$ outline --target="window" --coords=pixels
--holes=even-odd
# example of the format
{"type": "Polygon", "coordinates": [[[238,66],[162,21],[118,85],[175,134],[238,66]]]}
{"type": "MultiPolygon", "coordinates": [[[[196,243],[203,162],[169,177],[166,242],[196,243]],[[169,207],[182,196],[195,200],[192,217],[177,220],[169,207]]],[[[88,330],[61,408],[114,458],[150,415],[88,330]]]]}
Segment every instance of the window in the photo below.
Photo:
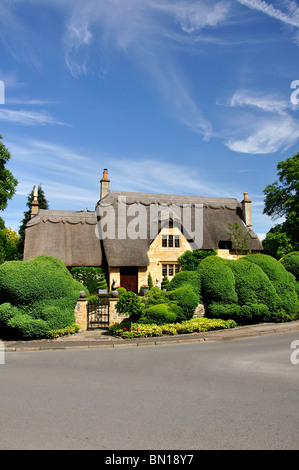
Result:
{"type": "Polygon", "coordinates": [[[179,248],[180,246],[180,236],[166,235],[162,235],[162,247],[169,248],[174,248],[172,247],[179,248]]]}
{"type": "Polygon", "coordinates": [[[163,235],[162,236],[162,247],[167,247],[167,236],[163,235]]]}
{"type": "Polygon", "coordinates": [[[168,272],[167,265],[162,265],[162,274],[163,278],[165,276],[167,276],[168,272]]]}
{"type": "Polygon", "coordinates": [[[180,266],[179,264],[163,264],[162,267],[162,277],[167,276],[172,277],[179,272],[180,266]]]}
{"type": "Polygon", "coordinates": [[[232,249],[232,242],[230,241],[225,241],[221,240],[218,245],[219,247],[219,249],[223,249],[230,250],[232,249]]]}

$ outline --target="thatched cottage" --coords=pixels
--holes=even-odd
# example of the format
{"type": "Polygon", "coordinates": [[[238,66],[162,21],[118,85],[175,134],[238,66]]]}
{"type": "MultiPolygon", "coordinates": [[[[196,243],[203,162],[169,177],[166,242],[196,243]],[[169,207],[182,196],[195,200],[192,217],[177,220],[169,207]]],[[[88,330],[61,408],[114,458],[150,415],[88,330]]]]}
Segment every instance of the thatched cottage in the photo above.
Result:
{"type": "Polygon", "coordinates": [[[216,198],[116,191],[110,191],[108,173],[105,168],[101,181],[100,198],[94,211],[77,211],[45,210],[39,209],[35,190],[32,206],[31,219],[27,224],[25,235],[24,260],[43,254],[47,254],[59,258],[70,268],[76,266],[102,266],[108,276],[109,286],[115,280],[117,285],[121,285],[137,293],[142,285],[146,285],[149,272],[154,282],[160,282],[165,274],[170,280],[179,270],[178,257],[187,250],[202,249],[217,249],[219,255],[226,258],[236,257],[234,243],[228,240],[228,225],[238,223],[242,228],[244,235],[249,237],[248,244],[252,253],[262,251],[262,246],[256,234],[252,231],[251,202],[248,198],[248,194],[244,192],[244,200],[240,202],[233,198],[216,198]]]}

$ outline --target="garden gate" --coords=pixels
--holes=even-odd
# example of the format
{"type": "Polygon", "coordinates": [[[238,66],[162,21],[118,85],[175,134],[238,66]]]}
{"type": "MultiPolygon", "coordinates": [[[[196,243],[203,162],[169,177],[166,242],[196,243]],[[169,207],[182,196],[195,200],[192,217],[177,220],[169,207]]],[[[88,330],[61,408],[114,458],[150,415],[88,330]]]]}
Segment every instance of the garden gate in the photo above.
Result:
{"type": "Polygon", "coordinates": [[[97,296],[94,303],[88,304],[87,309],[87,330],[93,329],[100,328],[109,328],[109,297],[105,296],[97,296]]]}

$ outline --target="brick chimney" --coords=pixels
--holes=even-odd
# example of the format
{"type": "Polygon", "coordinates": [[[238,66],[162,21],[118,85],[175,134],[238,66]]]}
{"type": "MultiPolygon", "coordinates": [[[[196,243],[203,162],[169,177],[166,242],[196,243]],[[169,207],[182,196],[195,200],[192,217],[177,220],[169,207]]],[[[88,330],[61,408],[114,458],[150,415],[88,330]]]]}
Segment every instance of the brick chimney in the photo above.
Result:
{"type": "Polygon", "coordinates": [[[242,205],[243,219],[247,227],[252,230],[252,223],[251,204],[251,200],[249,200],[247,191],[244,194],[244,198],[242,202],[242,205]]]}
{"type": "Polygon", "coordinates": [[[35,185],[34,187],[33,194],[33,200],[31,203],[31,212],[30,216],[31,218],[38,214],[39,207],[38,198],[38,189],[35,185]]]}
{"type": "Polygon", "coordinates": [[[100,190],[100,200],[101,200],[108,194],[109,190],[109,185],[110,181],[108,178],[108,171],[109,170],[105,169],[103,171],[103,176],[100,182],[101,185],[100,190]]]}

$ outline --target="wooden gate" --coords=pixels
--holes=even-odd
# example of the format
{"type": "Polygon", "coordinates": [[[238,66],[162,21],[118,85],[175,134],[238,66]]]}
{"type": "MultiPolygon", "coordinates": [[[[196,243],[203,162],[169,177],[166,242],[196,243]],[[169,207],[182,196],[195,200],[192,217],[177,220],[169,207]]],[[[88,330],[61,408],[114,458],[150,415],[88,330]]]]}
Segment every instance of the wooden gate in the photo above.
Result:
{"type": "Polygon", "coordinates": [[[97,296],[97,301],[91,304],[88,304],[87,309],[87,328],[88,330],[100,328],[109,328],[109,297],[105,296],[97,296]]]}

